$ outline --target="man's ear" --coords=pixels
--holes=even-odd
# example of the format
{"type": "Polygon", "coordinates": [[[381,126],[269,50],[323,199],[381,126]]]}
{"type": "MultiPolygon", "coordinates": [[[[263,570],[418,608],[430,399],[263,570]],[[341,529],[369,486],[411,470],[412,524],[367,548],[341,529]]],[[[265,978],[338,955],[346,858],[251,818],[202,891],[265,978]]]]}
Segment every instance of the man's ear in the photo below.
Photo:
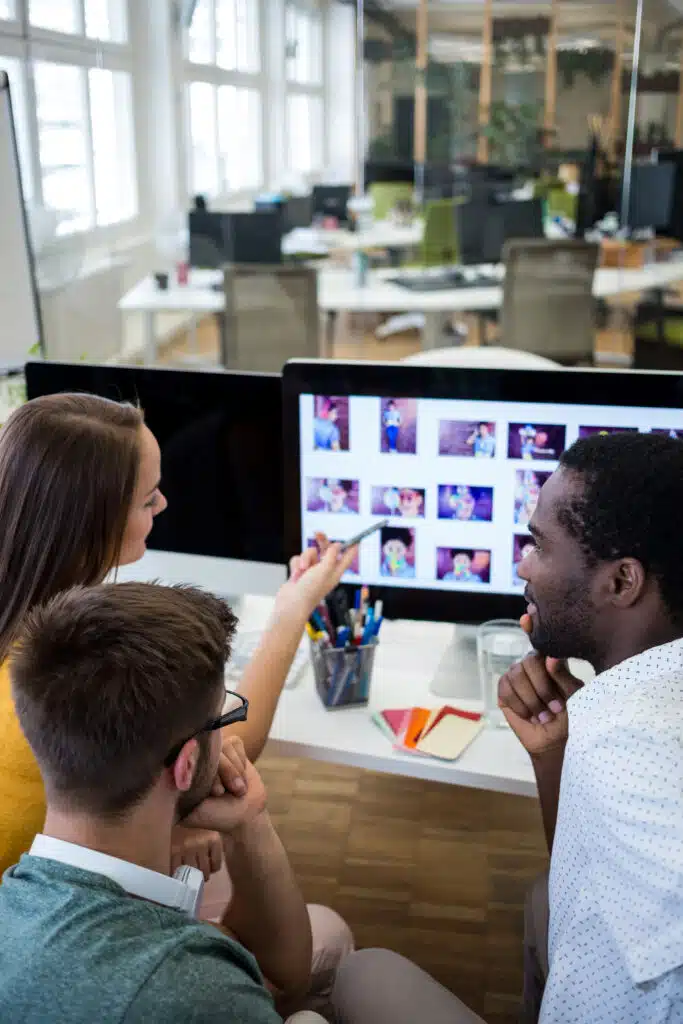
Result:
{"type": "Polygon", "coordinates": [[[636,558],[626,558],[612,564],[609,581],[610,600],[613,605],[622,609],[630,608],[641,598],[645,588],[647,579],[645,571],[642,565],[636,558]]]}
{"type": "Polygon", "coordinates": [[[199,759],[199,743],[196,738],[192,738],[185,743],[172,767],[174,782],[177,789],[182,792],[187,792],[192,786],[195,776],[199,759]]]}

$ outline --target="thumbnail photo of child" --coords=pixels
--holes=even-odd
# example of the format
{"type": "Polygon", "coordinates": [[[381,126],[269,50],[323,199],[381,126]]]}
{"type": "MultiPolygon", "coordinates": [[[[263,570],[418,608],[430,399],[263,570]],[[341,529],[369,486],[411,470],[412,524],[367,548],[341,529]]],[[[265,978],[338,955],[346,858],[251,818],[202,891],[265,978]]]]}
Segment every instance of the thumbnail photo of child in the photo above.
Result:
{"type": "MultiPolygon", "coordinates": [[[[360,555],[359,548],[357,548],[353,561],[346,574],[360,575],[360,555]]],[[[307,541],[307,547],[319,547],[318,542],[315,537],[309,537],[307,541]]],[[[330,543],[344,543],[345,541],[340,538],[330,538],[330,543]]],[[[350,536],[346,540],[351,539],[350,536]]]]}
{"type": "Polygon", "coordinates": [[[508,439],[508,458],[528,461],[536,459],[543,460],[558,460],[564,450],[566,430],[564,425],[552,425],[510,424],[508,439]]]}
{"type": "Polygon", "coordinates": [[[402,398],[386,398],[381,400],[381,440],[380,449],[382,453],[395,454],[416,454],[417,426],[417,400],[402,398]]]}
{"type": "Polygon", "coordinates": [[[408,518],[425,518],[425,489],[393,486],[388,487],[374,486],[372,490],[371,510],[374,515],[408,518]]]}
{"type": "Polygon", "coordinates": [[[513,547],[513,584],[522,586],[526,582],[519,577],[518,570],[519,565],[527,556],[533,552],[535,546],[533,539],[530,535],[515,535],[513,547]]]}
{"type": "Polygon", "coordinates": [[[581,426],[579,429],[579,439],[584,439],[593,436],[606,436],[618,433],[634,433],[638,432],[638,428],[634,427],[616,427],[594,426],[581,426]]]}
{"type": "Polygon", "coordinates": [[[415,529],[389,526],[381,529],[381,551],[380,574],[387,577],[400,578],[415,578],[415,529]]]}
{"type": "Polygon", "coordinates": [[[487,458],[494,458],[496,449],[496,430],[495,423],[489,422],[481,422],[441,420],[439,424],[439,455],[462,457],[487,458]]]}
{"type": "Polygon", "coordinates": [[[552,474],[548,472],[542,472],[527,470],[519,470],[516,472],[514,506],[514,524],[522,526],[528,526],[536,507],[541,489],[552,474]]]}
{"type": "Polygon", "coordinates": [[[314,450],[335,451],[349,451],[349,397],[325,396],[316,395],[314,399],[314,450]]]}
{"type": "Polygon", "coordinates": [[[437,552],[437,579],[446,582],[484,584],[490,583],[491,561],[491,552],[487,550],[479,550],[456,548],[446,548],[438,547],[437,552]]]}
{"type": "Polygon", "coordinates": [[[493,517],[493,488],[473,486],[461,484],[438,485],[438,519],[453,519],[464,522],[491,522],[493,517]]]}
{"type": "Polygon", "coordinates": [[[307,478],[307,511],[312,512],[325,512],[339,514],[359,514],[359,482],[355,480],[343,480],[328,478],[307,478]]]}

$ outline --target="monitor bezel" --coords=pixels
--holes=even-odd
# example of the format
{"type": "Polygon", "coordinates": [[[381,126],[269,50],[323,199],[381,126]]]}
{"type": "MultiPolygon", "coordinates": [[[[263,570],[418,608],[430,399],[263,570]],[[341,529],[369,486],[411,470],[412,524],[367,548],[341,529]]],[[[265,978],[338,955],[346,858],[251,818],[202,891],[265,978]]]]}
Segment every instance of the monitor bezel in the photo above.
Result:
{"type": "MultiPolygon", "coordinates": [[[[292,360],[283,369],[283,411],[285,551],[288,558],[300,552],[302,533],[300,463],[299,396],[303,394],[326,394],[381,397],[405,397],[555,404],[633,406],[652,408],[683,409],[683,376],[669,371],[620,371],[589,369],[529,370],[507,369],[498,370],[385,363],[321,360],[292,360]]],[[[522,596],[498,593],[481,593],[387,586],[372,589],[383,600],[385,618],[474,623],[501,617],[516,617],[525,609],[522,596]]],[[[358,584],[343,584],[350,594],[358,584]]]]}

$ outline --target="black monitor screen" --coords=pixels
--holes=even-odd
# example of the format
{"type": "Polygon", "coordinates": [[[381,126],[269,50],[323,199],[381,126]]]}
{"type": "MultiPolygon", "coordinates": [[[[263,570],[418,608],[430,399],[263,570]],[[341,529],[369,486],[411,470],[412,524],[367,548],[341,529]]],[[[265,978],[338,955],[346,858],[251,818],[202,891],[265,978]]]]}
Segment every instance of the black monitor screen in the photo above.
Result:
{"type": "Polygon", "coordinates": [[[653,228],[658,229],[666,228],[670,221],[674,196],[675,165],[669,162],[658,164],[649,164],[635,165],[632,171],[631,186],[627,226],[634,230],[653,228]]]}
{"type": "Polygon", "coordinates": [[[229,260],[224,232],[224,219],[223,214],[206,210],[193,210],[188,214],[189,238],[189,259],[191,267],[206,269],[217,269],[229,260]]]}
{"type": "Polygon", "coordinates": [[[147,424],[157,438],[162,451],[162,490],[168,500],[168,509],[156,518],[148,547],[166,551],[274,563],[283,562],[282,418],[281,377],[275,374],[227,373],[37,362],[26,365],[28,398],[68,391],[86,392],[141,404],[147,424]]]}
{"type": "Polygon", "coordinates": [[[346,222],[348,218],[347,205],[351,195],[351,187],[346,185],[322,185],[314,187],[312,196],[313,206],[313,216],[330,217],[335,217],[341,222],[346,222]]]}

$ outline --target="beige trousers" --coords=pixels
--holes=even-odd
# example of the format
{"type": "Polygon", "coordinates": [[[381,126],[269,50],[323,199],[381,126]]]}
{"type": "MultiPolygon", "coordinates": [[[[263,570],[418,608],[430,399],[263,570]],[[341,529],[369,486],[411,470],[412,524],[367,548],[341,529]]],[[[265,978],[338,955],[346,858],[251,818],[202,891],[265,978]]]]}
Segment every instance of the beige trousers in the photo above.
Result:
{"type": "MultiPolygon", "coordinates": [[[[337,970],[342,961],[354,951],[353,936],[346,922],[332,909],[318,905],[308,905],[313,942],[313,950],[311,970],[311,986],[300,1010],[316,1011],[325,1017],[331,1014],[330,998],[337,970]]],[[[214,922],[220,920],[232,897],[232,884],[224,864],[220,871],[213,875],[205,885],[200,915],[201,919],[214,922]]],[[[296,1024],[307,1024],[307,1019],[314,1023],[316,1016],[300,1018],[297,1014],[293,1019],[296,1024]]]]}

